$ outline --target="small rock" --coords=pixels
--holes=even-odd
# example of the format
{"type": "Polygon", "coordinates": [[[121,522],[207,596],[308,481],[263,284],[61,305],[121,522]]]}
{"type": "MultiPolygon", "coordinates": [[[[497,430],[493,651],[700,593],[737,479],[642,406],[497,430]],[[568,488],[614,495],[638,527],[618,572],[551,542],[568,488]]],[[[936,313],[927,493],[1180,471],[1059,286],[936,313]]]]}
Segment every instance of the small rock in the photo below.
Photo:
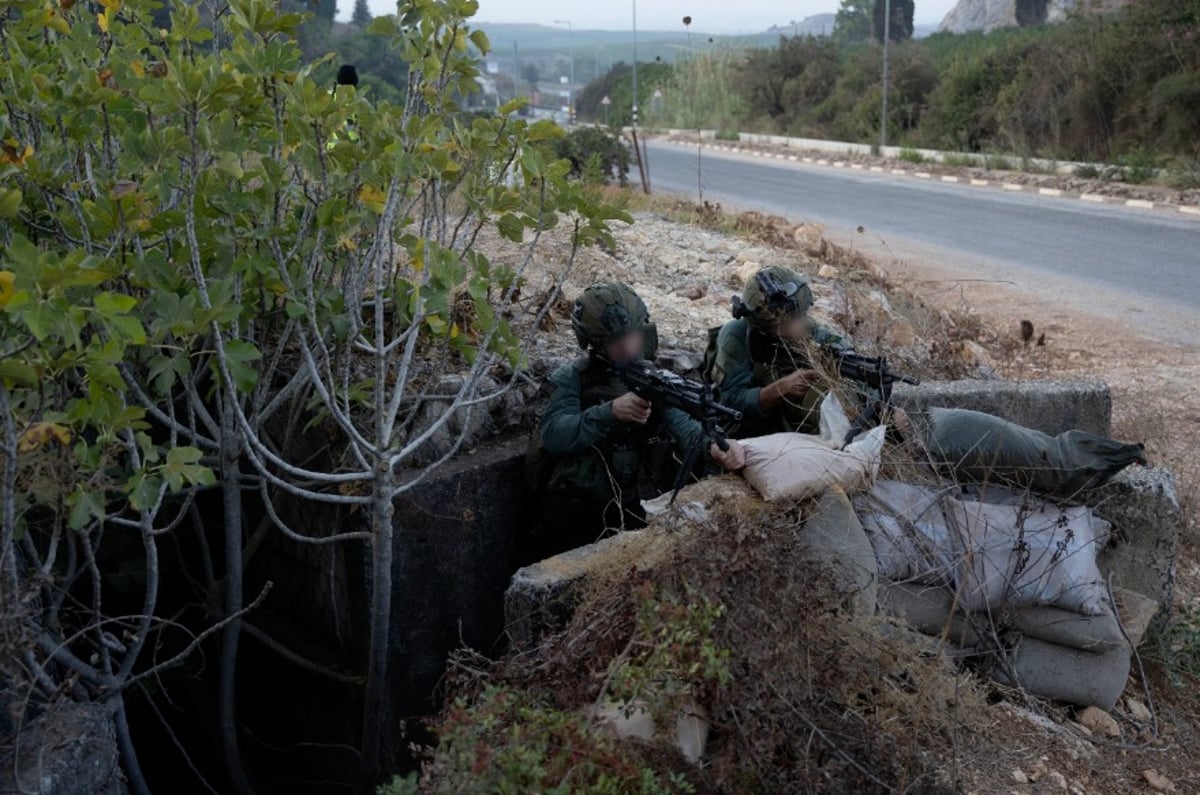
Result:
{"type": "Polygon", "coordinates": [[[1047,774],[1047,767],[1044,761],[1039,760],[1032,767],[1028,776],[1031,782],[1036,782],[1047,774]]]}
{"type": "Polygon", "coordinates": [[[695,301],[703,298],[706,294],[706,290],[704,286],[698,285],[691,286],[682,288],[676,291],[676,295],[695,301]]]}
{"type": "Polygon", "coordinates": [[[817,274],[819,278],[828,279],[836,279],[841,277],[841,271],[836,266],[825,264],[820,267],[817,274]]]}
{"type": "Polygon", "coordinates": [[[1050,784],[1057,789],[1064,790],[1068,790],[1068,783],[1064,775],[1058,771],[1050,771],[1047,777],[1050,784]]]}
{"type": "Polygon", "coordinates": [[[1176,787],[1173,781],[1153,769],[1148,769],[1142,772],[1143,777],[1152,789],[1158,792],[1176,792],[1176,787]]]}
{"type": "Polygon", "coordinates": [[[1018,784],[1029,784],[1029,779],[1023,771],[1019,769],[1012,770],[1011,778],[1018,784]]]}
{"type": "Polygon", "coordinates": [[[1131,717],[1140,723],[1151,723],[1153,719],[1153,715],[1149,709],[1139,700],[1129,696],[1126,700],[1126,707],[1131,717]]]}
{"type": "Polygon", "coordinates": [[[1078,714],[1077,718],[1080,724],[1094,733],[1108,737],[1120,737],[1120,727],[1116,720],[1108,713],[1094,706],[1089,706],[1078,714]]]}

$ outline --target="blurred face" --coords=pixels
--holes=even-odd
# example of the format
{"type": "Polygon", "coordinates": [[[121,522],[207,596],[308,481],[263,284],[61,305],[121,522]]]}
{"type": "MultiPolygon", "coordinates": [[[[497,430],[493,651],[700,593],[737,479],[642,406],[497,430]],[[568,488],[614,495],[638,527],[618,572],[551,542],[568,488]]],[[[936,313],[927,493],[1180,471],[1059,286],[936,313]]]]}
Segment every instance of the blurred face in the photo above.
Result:
{"type": "Polygon", "coordinates": [[[799,340],[803,339],[809,335],[811,328],[811,322],[806,314],[790,316],[779,324],[777,328],[777,334],[780,338],[790,340],[799,340]]]}
{"type": "Polygon", "coordinates": [[[644,332],[640,331],[634,331],[608,343],[604,350],[605,356],[616,364],[622,364],[643,358],[645,342],[644,332]]]}

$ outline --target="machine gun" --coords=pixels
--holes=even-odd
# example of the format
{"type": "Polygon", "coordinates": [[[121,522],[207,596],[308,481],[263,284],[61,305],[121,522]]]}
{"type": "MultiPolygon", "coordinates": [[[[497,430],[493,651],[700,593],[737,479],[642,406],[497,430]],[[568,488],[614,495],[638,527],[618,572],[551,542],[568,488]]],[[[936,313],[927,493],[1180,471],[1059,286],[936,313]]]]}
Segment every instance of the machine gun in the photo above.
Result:
{"type": "Polygon", "coordinates": [[[742,420],[742,413],[719,402],[719,393],[715,386],[683,377],[675,373],[659,368],[644,360],[637,360],[619,365],[604,359],[632,393],[655,404],[679,409],[701,424],[703,432],[687,452],[673,486],[672,503],[706,441],[710,439],[723,451],[730,450],[722,424],[728,422],[736,422],[742,420]]]}

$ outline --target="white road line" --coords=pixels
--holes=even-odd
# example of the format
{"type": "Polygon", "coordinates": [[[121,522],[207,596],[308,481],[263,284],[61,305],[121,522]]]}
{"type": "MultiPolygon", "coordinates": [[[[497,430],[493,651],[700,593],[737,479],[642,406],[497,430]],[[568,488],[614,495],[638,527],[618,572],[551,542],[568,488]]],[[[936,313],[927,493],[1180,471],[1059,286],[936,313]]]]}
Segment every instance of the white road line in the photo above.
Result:
{"type": "Polygon", "coordinates": [[[1103,195],[1091,193],[1085,193],[1080,196],[1081,200],[1097,203],[1105,203],[1105,198],[1103,195]]]}
{"type": "Polygon", "coordinates": [[[1003,186],[1003,190],[1014,191],[1023,191],[1023,185],[1009,183],[1005,183],[1003,186]]]}
{"type": "Polygon", "coordinates": [[[1131,207],[1147,209],[1153,209],[1155,205],[1152,201],[1141,200],[1137,199],[1130,199],[1126,201],[1126,206],[1131,207]]]}
{"type": "Polygon", "coordinates": [[[959,178],[954,176],[942,176],[940,181],[947,183],[959,183],[959,178]]]}
{"type": "Polygon", "coordinates": [[[1063,191],[1059,189],[1047,188],[1043,187],[1038,190],[1040,195],[1058,197],[1063,195],[1063,191]]]}

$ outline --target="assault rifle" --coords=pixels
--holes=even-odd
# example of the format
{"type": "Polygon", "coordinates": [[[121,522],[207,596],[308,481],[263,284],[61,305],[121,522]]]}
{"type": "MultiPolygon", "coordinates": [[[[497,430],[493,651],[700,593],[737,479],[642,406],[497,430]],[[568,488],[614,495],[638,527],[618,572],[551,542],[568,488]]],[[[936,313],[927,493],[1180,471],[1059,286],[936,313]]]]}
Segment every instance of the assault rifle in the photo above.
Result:
{"type": "Polygon", "coordinates": [[[719,394],[716,386],[683,377],[670,371],[659,368],[644,360],[637,360],[619,365],[604,359],[632,393],[655,404],[679,409],[701,424],[703,432],[687,452],[673,487],[672,504],[688,473],[692,470],[699,452],[710,438],[723,451],[729,451],[729,446],[723,427],[724,422],[736,422],[742,419],[742,413],[719,402],[719,394]]]}
{"type": "Polygon", "coordinates": [[[636,360],[621,365],[605,360],[613,370],[633,393],[654,403],[679,409],[700,423],[707,437],[713,439],[723,451],[729,449],[722,426],[723,422],[736,422],[742,420],[742,413],[719,402],[719,394],[715,386],[683,377],[673,372],[656,367],[652,363],[642,360],[636,360]]]}

